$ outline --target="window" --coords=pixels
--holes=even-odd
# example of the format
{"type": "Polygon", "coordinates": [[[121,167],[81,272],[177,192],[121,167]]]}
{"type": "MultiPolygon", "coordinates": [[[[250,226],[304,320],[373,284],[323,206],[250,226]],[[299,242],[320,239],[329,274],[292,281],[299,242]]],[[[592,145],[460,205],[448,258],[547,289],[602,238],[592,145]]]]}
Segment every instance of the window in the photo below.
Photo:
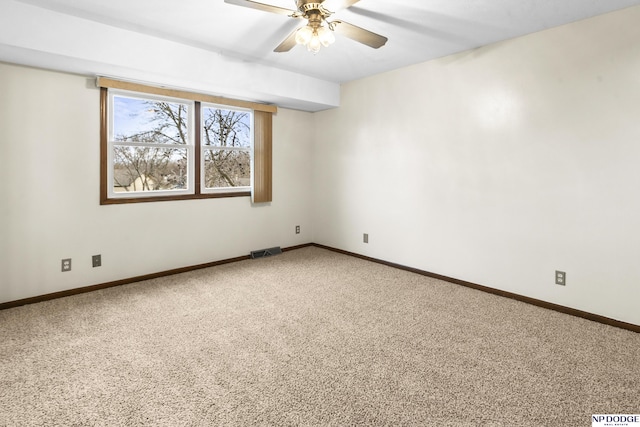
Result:
{"type": "Polygon", "coordinates": [[[252,196],[253,203],[271,202],[271,114],[277,111],[274,106],[142,85],[98,77],[98,85],[101,89],[101,203],[105,204],[220,197],[252,196]]]}
{"type": "Polygon", "coordinates": [[[251,111],[245,111],[228,109],[218,106],[204,105],[201,109],[201,115],[202,131],[201,135],[202,165],[203,192],[220,191],[228,189],[250,188],[251,181],[252,145],[252,137],[253,117],[251,111]]]}
{"type": "Polygon", "coordinates": [[[112,92],[109,96],[109,109],[111,118],[108,135],[108,178],[110,198],[127,197],[144,197],[166,195],[193,194],[194,178],[193,102],[186,103],[176,99],[112,92]]]}

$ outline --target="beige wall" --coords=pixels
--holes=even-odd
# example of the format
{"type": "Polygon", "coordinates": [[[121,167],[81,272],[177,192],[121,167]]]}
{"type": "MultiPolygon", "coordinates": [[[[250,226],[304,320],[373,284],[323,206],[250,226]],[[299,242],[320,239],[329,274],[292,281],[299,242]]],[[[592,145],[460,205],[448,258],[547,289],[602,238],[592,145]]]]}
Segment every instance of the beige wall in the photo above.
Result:
{"type": "Polygon", "coordinates": [[[311,144],[308,138],[308,129],[312,122],[312,114],[283,109],[274,118],[273,203],[263,206],[252,206],[248,197],[106,206],[99,206],[99,94],[93,79],[0,63],[0,302],[9,301],[187,266],[246,255],[252,250],[276,246],[286,247],[311,242],[311,197],[308,190],[311,185],[311,144]],[[61,258],[72,258],[72,272],[60,273],[61,258]],[[91,268],[91,257],[102,253],[102,268],[91,268]],[[301,225],[302,233],[295,235],[295,225],[301,225]]]}
{"type": "Polygon", "coordinates": [[[637,7],[346,84],[343,88],[340,108],[315,114],[316,135],[314,164],[315,242],[634,323],[640,324],[640,36],[640,8],[637,7]],[[567,287],[554,285],[554,270],[567,271],[567,287]],[[369,233],[370,244],[362,244],[362,233],[369,233]]]}

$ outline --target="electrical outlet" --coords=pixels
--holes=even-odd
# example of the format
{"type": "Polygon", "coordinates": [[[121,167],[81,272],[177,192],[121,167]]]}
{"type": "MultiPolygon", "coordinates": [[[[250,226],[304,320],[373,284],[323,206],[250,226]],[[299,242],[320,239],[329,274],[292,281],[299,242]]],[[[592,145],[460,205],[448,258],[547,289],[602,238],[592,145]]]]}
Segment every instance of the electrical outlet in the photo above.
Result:
{"type": "Polygon", "coordinates": [[[62,272],[66,272],[71,271],[72,262],[71,258],[67,258],[69,259],[62,259],[61,262],[61,270],[62,272]]]}
{"type": "Polygon", "coordinates": [[[92,258],[92,265],[95,269],[95,267],[100,267],[101,265],[101,255],[99,254],[97,255],[93,255],[92,258]]]}
{"type": "Polygon", "coordinates": [[[363,241],[364,243],[368,243],[369,241],[369,237],[367,233],[364,233],[363,236],[363,241]]]}
{"type": "Polygon", "coordinates": [[[566,286],[566,272],[556,270],[555,275],[555,283],[558,285],[566,286]]]}
{"type": "Polygon", "coordinates": [[[301,229],[300,225],[296,225],[295,229],[295,233],[298,234],[300,234],[301,230],[301,229]]]}

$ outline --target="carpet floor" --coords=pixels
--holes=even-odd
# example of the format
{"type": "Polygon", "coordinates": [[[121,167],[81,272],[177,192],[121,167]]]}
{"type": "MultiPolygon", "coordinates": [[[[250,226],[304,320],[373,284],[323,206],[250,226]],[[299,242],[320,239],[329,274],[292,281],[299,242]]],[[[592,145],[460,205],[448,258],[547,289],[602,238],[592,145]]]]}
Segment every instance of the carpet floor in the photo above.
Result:
{"type": "Polygon", "coordinates": [[[623,330],[314,247],[307,247],[265,259],[249,260],[1,311],[0,316],[0,426],[335,426],[358,425],[385,426],[591,426],[591,414],[640,413],[640,334],[623,330]]]}

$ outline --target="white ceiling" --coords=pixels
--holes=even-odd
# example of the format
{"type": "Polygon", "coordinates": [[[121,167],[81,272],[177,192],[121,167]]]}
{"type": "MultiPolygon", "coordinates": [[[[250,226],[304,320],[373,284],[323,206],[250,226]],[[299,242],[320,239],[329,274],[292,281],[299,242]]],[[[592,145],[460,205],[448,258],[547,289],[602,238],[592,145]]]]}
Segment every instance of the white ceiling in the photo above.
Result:
{"type": "MultiPolygon", "coordinates": [[[[217,0],[0,0],[0,61],[9,62],[87,75],[101,75],[244,99],[255,100],[307,111],[317,111],[339,105],[341,83],[483,46],[628,7],[640,5],[639,0],[361,0],[351,7],[338,12],[331,18],[342,20],[388,37],[388,44],[376,50],[337,34],[336,43],[314,55],[300,45],[285,53],[274,53],[273,49],[304,21],[258,10],[233,5],[217,0]]],[[[295,0],[260,0],[264,3],[295,10],[295,0]]],[[[325,0],[326,7],[331,10],[339,0],[325,0]]]]}
{"type": "MultiPolygon", "coordinates": [[[[388,43],[380,49],[373,49],[338,35],[336,43],[314,55],[299,45],[287,53],[274,53],[273,49],[303,21],[284,16],[227,4],[219,0],[20,0],[32,5],[206,49],[242,60],[269,65],[325,80],[340,83],[440,57],[575,21],[622,8],[640,4],[639,0],[362,0],[350,8],[336,13],[334,17],[389,37],[388,43]]],[[[295,0],[261,0],[261,2],[295,10],[295,0]]]]}

